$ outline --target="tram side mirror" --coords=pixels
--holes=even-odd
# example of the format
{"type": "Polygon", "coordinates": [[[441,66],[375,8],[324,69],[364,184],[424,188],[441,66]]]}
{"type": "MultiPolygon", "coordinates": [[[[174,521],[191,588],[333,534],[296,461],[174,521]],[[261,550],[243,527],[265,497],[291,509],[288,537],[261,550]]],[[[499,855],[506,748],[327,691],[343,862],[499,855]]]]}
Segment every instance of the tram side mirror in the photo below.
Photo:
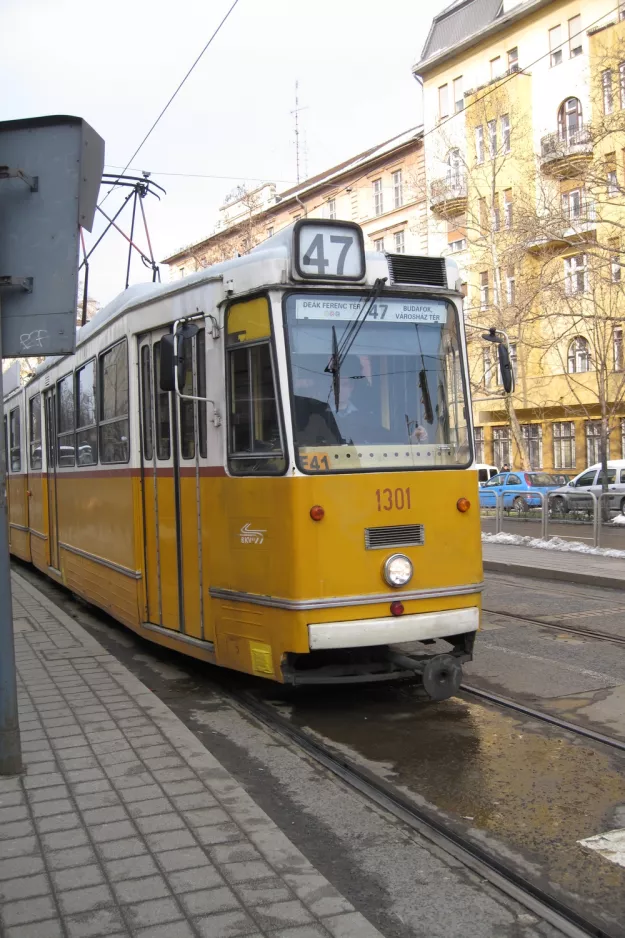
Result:
{"type": "Polygon", "coordinates": [[[176,334],[169,334],[161,337],[160,382],[160,390],[165,391],[175,391],[180,389],[184,386],[185,378],[185,364],[183,350],[184,340],[192,339],[198,332],[198,326],[194,323],[184,323],[177,329],[176,334]]]}
{"type": "Polygon", "coordinates": [[[175,348],[174,334],[169,334],[162,336],[160,343],[160,389],[163,391],[172,392],[176,390],[176,372],[178,363],[175,348]]]}
{"type": "Polygon", "coordinates": [[[498,345],[498,353],[500,369],[504,391],[509,394],[514,390],[514,376],[508,348],[502,341],[498,345]]]}

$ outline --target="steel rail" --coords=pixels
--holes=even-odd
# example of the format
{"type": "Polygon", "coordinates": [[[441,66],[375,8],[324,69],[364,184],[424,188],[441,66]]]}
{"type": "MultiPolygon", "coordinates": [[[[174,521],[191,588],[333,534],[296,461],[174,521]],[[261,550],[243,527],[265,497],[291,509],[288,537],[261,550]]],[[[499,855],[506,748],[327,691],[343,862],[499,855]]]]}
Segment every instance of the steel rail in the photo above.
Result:
{"type": "Polygon", "coordinates": [[[625,645],[625,637],[603,632],[599,632],[551,622],[546,622],[538,618],[495,610],[482,607],[482,612],[527,622],[549,628],[591,638],[595,638],[602,641],[609,641],[617,644],[621,644],[625,645]]]}
{"type": "Polygon", "coordinates": [[[293,725],[291,721],[251,692],[224,686],[224,691],[250,716],[261,722],[271,730],[285,736],[316,761],[352,788],[445,851],[511,898],[557,929],[567,938],[621,938],[620,933],[607,931],[606,927],[590,920],[524,877],[470,838],[443,821],[439,816],[418,805],[373,772],[352,762],[341,753],[336,752],[305,731],[293,725]]]}
{"type": "Polygon", "coordinates": [[[625,742],[610,736],[605,735],[593,730],[565,720],[553,715],[534,709],[514,700],[462,683],[459,688],[464,692],[496,704],[503,707],[517,711],[525,715],[573,733],[593,740],[609,747],[625,752],[625,742]]]}

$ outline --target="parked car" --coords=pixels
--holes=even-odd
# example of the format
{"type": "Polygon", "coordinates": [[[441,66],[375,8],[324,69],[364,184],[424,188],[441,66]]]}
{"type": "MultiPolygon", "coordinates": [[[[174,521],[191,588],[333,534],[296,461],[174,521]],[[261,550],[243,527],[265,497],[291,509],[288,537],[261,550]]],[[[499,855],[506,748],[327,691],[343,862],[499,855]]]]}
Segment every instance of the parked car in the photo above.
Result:
{"type": "Polygon", "coordinates": [[[498,468],[487,464],[476,464],[472,467],[478,471],[478,483],[480,486],[484,485],[487,481],[498,473],[498,468]]]}
{"type": "Polygon", "coordinates": [[[479,490],[480,507],[495,507],[497,495],[502,494],[504,509],[513,507],[519,510],[525,510],[529,507],[541,507],[542,499],[537,495],[529,494],[525,496],[521,493],[544,493],[559,489],[559,482],[556,476],[549,473],[538,471],[513,471],[498,473],[486,482],[479,490]]]}
{"type": "MultiPolygon", "coordinates": [[[[554,512],[565,513],[575,510],[586,510],[592,508],[593,500],[587,493],[591,492],[598,496],[603,490],[601,474],[601,465],[597,463],[583,471],[565,485],[557,489],[550,500],[550,507],[554,512]]],[[[608,491],[611,495],[609,502],[611,510],[617,510],[625,514],[625,460],[608,460],[607,467],[608,476],[607,481],[608,491]]]]}

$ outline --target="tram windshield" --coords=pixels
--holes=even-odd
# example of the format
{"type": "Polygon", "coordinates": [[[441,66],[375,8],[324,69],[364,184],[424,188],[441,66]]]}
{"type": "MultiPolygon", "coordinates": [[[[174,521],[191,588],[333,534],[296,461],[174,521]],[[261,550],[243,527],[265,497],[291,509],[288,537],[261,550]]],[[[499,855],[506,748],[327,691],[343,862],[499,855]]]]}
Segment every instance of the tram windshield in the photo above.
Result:
{"type": "Polygon", "coordinates": [[[385,468],[465,467],[471,463],[471,446],[467,423],[467,404],[458,330],[458,314],[451,303],[441,298],[412,298],[384,296],[376,302],[362,322],[363,297],[356,295],[293,294],[285,300],[296,453],[303,472],[346,471],[385,468]],[[333,362],[340,361],[339,374],[332,374],[333,362]]]}

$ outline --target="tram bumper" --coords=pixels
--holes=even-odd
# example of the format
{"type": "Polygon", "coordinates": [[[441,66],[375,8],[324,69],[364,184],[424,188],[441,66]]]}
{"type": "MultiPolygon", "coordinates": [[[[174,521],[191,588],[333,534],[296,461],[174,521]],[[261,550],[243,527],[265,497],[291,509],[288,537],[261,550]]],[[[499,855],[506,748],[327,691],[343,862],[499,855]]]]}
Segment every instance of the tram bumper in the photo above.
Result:
{"type": "Polygon", "coordinates": [[[283,682],[296,685],[309,684],[366,683],[420,677],[424,699],[444,699],[457,692],[462,676],[462,663],[471,660],[475,635],[479,625],[479,609],[475,607],[409,615],[308,624],[308,632],[310,652],[304,655],[286,654],[282,660],[283,682]],[[425,646],[432,644],[441,638],[451,646],[451,650],[438,654],[427,653],[425,646]]]}

